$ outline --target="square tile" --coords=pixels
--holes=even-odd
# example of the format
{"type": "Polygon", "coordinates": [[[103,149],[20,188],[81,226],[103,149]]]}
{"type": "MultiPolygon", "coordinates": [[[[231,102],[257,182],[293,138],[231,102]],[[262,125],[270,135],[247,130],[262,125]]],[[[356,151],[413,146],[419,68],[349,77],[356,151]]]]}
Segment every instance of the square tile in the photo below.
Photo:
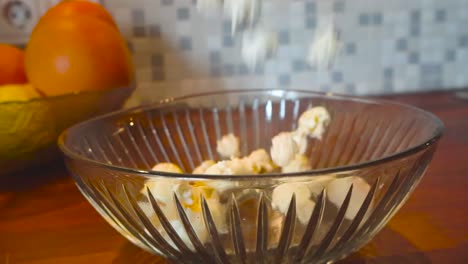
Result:
{"type": "Polygon", "coordinates": [[[165,80],[165,76],[164,69],[162,68],[153,68],[152,71],[152,80],[155,81],[161,81],[165,80]]]}
{"type": "Polygon", "coordinates": [[[384,93],[392,93],[394,90],[394,85],[393,81],[389,81],[387,80],[383,82],[383,89],[384,93]]]}
{"type": "Polygon", "coordinates": [[[238,64],[238,73],[241,75],[248,75],[250,72],[248,67],[246,67],[248,66],[244,64],[240,64],[239,66],[238,64]]]}
{"type": "Polygon", "coordinates": [[[345,4],[344,0],[338,0],[333,3],[333,11],[337,13],[343,13],[345,10],[345,4]]]}
{"type": "Polygon", "coordinates": [[[163,55],[159,54],[152,54],[151,57],[151,63],[152,67],[162,67],[164,64],[164,59],[163,55]]]}
{"type": "Polygon", "coordinates": [[[299,72],[307,71],[309,69],[309,65],[303,60],[294,60],[292,63],[292,71],[296,73],[299,72]]]}
{"type": "Polygon", "coordinates": [[[222,26],[224,35],[230,35],[232,31],[232,22],[230,21],[223,21],[223,28],[222,26]]]}
{"type": "Polygon", "coordinates": [[[132,24],[135,26],[144,26],[145,24],[145,15],[143,10],[141,9],[135,9],[131,11],[132,24]]]}
{"type": "Polygon", "coordinates": [[[143,26],[134,26],[133,29],[133,36],[136,37],[146,37],[146,28],[143,26]]]}
{"type": "Polygon", "coordinates": [[[464,47],[468,47],[468,35],[464,35],[460,36],[458,41],[459,45],[459,46],[464,47]]]}
{"type": "Polygon", "coordinates": [[[215,64],[220,64],[222,59],[221,57],[221,53],[218,51],[211,51],[209,55],[209,59],[212,65],[215,64]]]}
{"type": "Polygon", "coordinates": [[[409,15],[410,17],[410,23],[413,24],[419,24],[421,20],[421,10],[412,10],[409,15]]]}
{"type": "Polygon", "coordinates": [[[385,68],[384,67],[383,73],[384,79],[392,79],[394,75],[394,71],[393,68],[387,68],[389,67],[385,68]]]}
{"type": "Polygon", "coordinates": [[[159,0],[161,1],[161,5],[168,6],[170,6],[174,4],[174,0],[159,0]]]}
{"type": "Polygon", "coordinates": [[[311,2],[309,1],[305,3],[305,11],[308,16],[313,15],[315,15],[317,9],[316,4],[315,2],[311,2]]]}
{"type": "Polygon", "coordinates": [[[184,20],[188,20],[190,17],[190,9],[186,7],[182,7],[177,9],[177,19],[182,21],[184,20]]]}
{"type": "Polygon", "coordinates": [[[353,95],[351,94],[355,94],[356,90],[355,84],[354,83],[350,83],[345,86],[345,90],[347,93],[353,95]]]}
{"type": "Polygon", "coordinates": [[[396,50],[399,51],[406,51],[408,48],[408,43],[406,38],[399,38],[398,40],[397,38],[396,45],[396,50]]]}
{"type": "Polygon", "coordinates": [[[223,65],[223,76],[232,76],[236,74],[236,69],[235,65],[231,64],[227,64],[223,65]]]}
{"type": "Polygon", "coordinates": [[[337,72],[332,72],[331,74],[331,78],[333,82],[338,83],[339,83],[343,81],[343,73],[341,72],[335,71],[337,72]]]}
{"type": "Polygon", "coordinates": [[[347,55],[354,55],[356,52],[356,43],[352,42],[345,44],[345,51],[347,55]]]}
{"type": "Polygon", "coordinates": [[[279,75],[278,80],[279,85],[282,86],[289,86],[291,82],[291,76],[287,74],[281,74],[283,75],[279,75]]]}
{"type": "Polygon", "coordinates": [[[192,50],[192,41],[191,37],[181,37],[179,41],[180,50],[181,49],[185,51],[189,51],[192,50]]]}
{"type": "Polygon", "coordinates": [[[316,18],[312,17],[307,17],[305,20],[305,27],[308,29],[315,29],[317,25],[316,18]]]}
{"type": "Polygon", "coordinates": [[[222,75],[222,71],[220,67],[215,67],[217,66],[213,67],[212,67],[210,71],[211,76],[214,77],[220,77],[222,75]]]}
{"type": "Polygon", "coordinates": [[[280,45],[288,45],[290,43],[289,32],[284,30],[285,31],[280,31],[278,34],[278,41],[280,45]]]}
{"type": "Polygon", "coordinates": [[[456,51],[452,49],[450,49],[445,52],[445,60],[449,62],[452,62],[456,60],[456,51]]]}
{"type": "Polygon", "coordinates": [[[374,25],[381,25],[383,22],[383,14],[381,13],[375,13],[372,17],[372,21],[374,25]]]}
{"type": "Polygon", "coordinates": [[[233,47],[235,44],[235,40],[232,36],[228,35],[224,35],[226,36],[223,36],[223,46],[226,47],[233,47]]]}
{"type": "Polygon", "coordinates": [[[161,36],[161,29],[159,25],[150,25],[149,28],[149,36],[155,38],[160,38],[161,36]]]}
{"type": "Polygon", "coordinates": [[[435,11],[435,21],[441,23],[446,21],[447,14],[446,16],[446,10],[444,9],[438,9],[436,10],[435,11]]]}
{"type": "Polygon", "coordinates": [[[412,37],[417,37],[421,35],[421,29],[419,25],[411,25],[409,31],[409,35],[412,37]]]}
{"type": "Polygon", "coordinates": [[[370,23],[370,19],[369,14],[365,13],[361,13],[363,14],[360,14],[358,19],[359,23],[359,25],[364,26],[368,25],[370,23]]]}
{"type": "Polygon", "coordinates": [[[420,58],[419,53],[415,52],[410,52],[408,55],[408,63],[411,64],[418,64],[420,60],[420,58]]]}

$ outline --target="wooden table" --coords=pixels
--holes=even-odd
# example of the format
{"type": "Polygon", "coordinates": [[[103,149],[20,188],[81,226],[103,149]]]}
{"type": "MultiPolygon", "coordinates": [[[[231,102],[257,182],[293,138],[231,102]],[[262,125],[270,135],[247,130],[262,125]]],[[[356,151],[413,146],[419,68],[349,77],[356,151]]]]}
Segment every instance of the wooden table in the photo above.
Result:
{"type": "MultiPolygon", "coordinates": [[[[421,94],[390,96],[391,99],[412,104],[435,113],[446,123],[447,131],[424,179],[411,198],[388,225],[370,244],[340,263],[468,263],[468,95],[468,90],[463,90],[466,98],[458,97],[452,92],[436,92],[421,94]]],[[[58,164],[37,171],[27,172],[0,179],[0,263],[131,263],[166,263],[162,259],[149,255],[128,242],[109,226],[95,211],[79,192],[62,165],[58,164]]]]}

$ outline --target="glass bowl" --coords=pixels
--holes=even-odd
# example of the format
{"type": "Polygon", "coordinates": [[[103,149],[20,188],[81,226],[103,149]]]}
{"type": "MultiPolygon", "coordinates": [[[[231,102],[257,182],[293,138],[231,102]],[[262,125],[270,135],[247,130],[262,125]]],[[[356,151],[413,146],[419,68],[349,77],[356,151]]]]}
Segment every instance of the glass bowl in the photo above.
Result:
{"type": "Polygon", "coordinates": [[[96,92],[86,92],[53,97],[32,99],[28,101],[8,102],[0,103],[0,175],[5,175],[31,167],[40,165],[60,157],[60,152],[57,147],[57,138],[67,127],[95,116],[119,109],[135,89],[126,87],[96,92]]]}
{"type": "Polygon", "coordinates": [[[66,163],[79,189],[105,220],[130,241],[148,251],[180,263],[323,263],[340,259],[359,249],[376,235],[398,210],[418,184],[430,161],[443,130],[443,123],[431,114],[410,106],[384,101],[291,90],[244,90],[208,93],[166,100],[156,104],[110,114],[74,126],[60,135],[59,144],[66,157],[66,163]],[[242,155],[259,148],[270,149],[271,138],[279,132],[295,129],[298,116],[311,106],[324,106],[330,111],[331,121],[322,139],[310,141],[306,153],[313,169],[301,173],[249,175],[203,175],[168,173],[150,170],[154,165],[161,162],[174,162],[188,173],[205,159],[220,160],[216,150],[216,142],[222,135],[233,133],[239,137],[242,155]],[[179,186],[199,186],[189,192],[179,191],[179,186]],[[307,196],[300,191],[308,190],[307,196]],[[214,189],[205,186],[219,186],[214,189]]]}

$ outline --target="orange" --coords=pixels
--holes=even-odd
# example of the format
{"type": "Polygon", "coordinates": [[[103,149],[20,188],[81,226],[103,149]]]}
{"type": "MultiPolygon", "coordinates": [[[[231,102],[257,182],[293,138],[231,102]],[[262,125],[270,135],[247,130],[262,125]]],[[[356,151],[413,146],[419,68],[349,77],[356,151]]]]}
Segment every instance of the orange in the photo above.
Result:
{"type": "Polygon", "coordinates": [[[133,68],[129,51],[124,40],[116,28],[106,21],[86,16],[82,17],[77,16],[68,18],[57,17],[44,20],[35,29],[31,36],[26,49],[25,58],[26,70],[28,78],[40,92],[48,96],[52,96],[83,91],[94,91],[129,86],[133,79],[133,68]]]}
{"type": "Polygon", "coordinates": [[[27,80],[24,68],[24,56],[23,51],[15,47],[8,45],[0,44],[0,85],[9,84],[22,84],[27,83],[27,80]]]}
{"type": "Polygon", "coordinates": [[[54,19],[58,17],[67,18],[73,19],[71,18],[78,16],[82,17],[84,16],[91,17],[105,21],[113,26],[117,29],[117,26],[113,18],[109,12],[105,8],[99,4],[84,0],[65,0],[54,6],[47,11],[40,19],[39,24],[44,21],[50,19],[54,19]]]}

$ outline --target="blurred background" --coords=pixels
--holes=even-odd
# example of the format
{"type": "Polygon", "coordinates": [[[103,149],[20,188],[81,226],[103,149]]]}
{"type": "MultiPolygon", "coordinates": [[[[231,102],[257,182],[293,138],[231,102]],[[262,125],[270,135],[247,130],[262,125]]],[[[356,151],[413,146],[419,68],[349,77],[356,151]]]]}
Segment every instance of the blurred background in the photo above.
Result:
{"type": "MultiPolygon", "coordinates": [[[[394,0],[390,1],[364,0],[338,0],[292,1],[272,0],[264,1],[261,22],[263,26],[278,33],[279,43],[277,56],[252,72],[240,58],[240,38],[231,34],[231,23],[220,15],[203,16],[195,8],[196,1],[180,0],[104,0],[98,2],[111,12],[131,50],[136,73],[137,89],[132,101],[138,103],[161,98],[218,89],[249,88],[293,88],[361,95],[397,93],[430,90],[463,88],[468,86],[468,0],[394,0]],[[320,70],[308,65],[305,59],[307,51],[316,30],[333,15],[343,46],[333,66],[327,70],[320,70]]],[[[0,42],[24,46],[39,17],[49,8],[60,1],[34,0],[0,0],[0,42]]]]}

